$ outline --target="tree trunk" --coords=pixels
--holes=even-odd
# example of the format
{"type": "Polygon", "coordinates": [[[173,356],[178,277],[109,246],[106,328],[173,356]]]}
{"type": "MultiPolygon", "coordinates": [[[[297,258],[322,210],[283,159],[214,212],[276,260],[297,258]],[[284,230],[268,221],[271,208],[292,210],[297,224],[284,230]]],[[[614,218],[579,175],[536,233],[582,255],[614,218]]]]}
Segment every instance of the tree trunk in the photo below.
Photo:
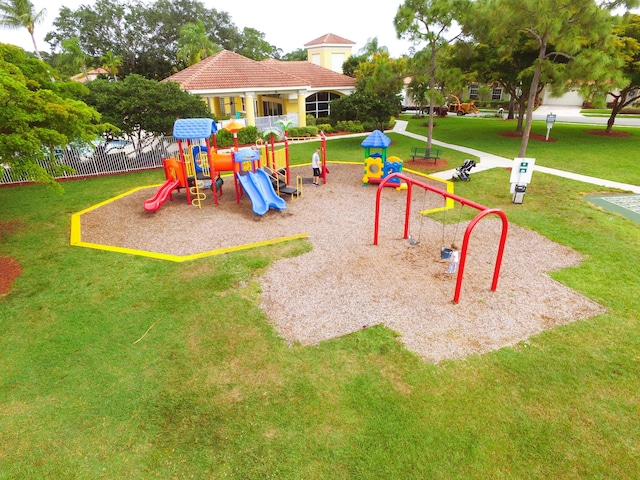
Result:
{"type": "Polygon", "coordinates": [[[516,129],[516,133],[522,134],[523,130],[524,121],[524,117],[526,110],[526,103],[525,98],[521,96],[518,100],[518,115],[516,129]]]}
{"type": "Polygon", "coordinates": [[[427,149],[431,149],[432,144],[433,130],[434,102],[433,93],[434,95],[435,84],[436,56],[436,43],[432,41],[431,50],[431,59],[429,77],[429,115],[428,128],[427,149]]]}
{"type": "Polygon", "coordinates": [[[614,124],[617,116],[626,105],[633,101],[627,99],[628,93],[634,88],[627,87],[620,92],[618,96],[614,95],[615,99],[611,114],[607,122],[606,132],[611,133],[614,124]]]}
{"type": "Polygon", "coordinates": [[[530,89],[529,91],[528,102],[526,110],[526,118],[520,149],[518,154],[518,158],[522,158],[525,157],[532,124],[533,111],[535,107],[535,100],[537,93],[541,75],[542,63],[546,54],[546,41],[541,41],[538,60],[534,73],[530,89]]]}
{"type": "Polygon", "coordinates": [[[509,120],[513,120],[515,118],[514,115],[514,107],[515,103],[514,99],[514,95],[512,94],[510,97],[508,111],[507,119],[509,120]]]}
{"type": "Polygon", "coordinates": [[[44,62],[44,61],[38,49],[35,38],[34,34],[31,30],[30,32],[31,36],[35,54],[40,61],[44,62]]]}

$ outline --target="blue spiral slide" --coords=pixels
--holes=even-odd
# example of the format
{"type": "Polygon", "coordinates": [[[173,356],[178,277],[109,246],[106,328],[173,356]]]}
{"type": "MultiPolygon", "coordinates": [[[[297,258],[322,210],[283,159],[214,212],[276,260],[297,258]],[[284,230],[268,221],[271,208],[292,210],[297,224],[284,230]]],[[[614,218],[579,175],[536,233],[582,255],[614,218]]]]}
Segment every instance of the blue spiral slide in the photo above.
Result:
{"type": "Polygon", "coordinates": [[[253,206],[253,212],[261,216],[268,212],[271,207],[277,210],[282,210],[286,209],[286,204],[284,200],[277,195],[269,177],[265,171],[260,168],[255,171],[249,171],[242,174],[238,174],[238,178],[244,190],[251,201],[253,206]]]}

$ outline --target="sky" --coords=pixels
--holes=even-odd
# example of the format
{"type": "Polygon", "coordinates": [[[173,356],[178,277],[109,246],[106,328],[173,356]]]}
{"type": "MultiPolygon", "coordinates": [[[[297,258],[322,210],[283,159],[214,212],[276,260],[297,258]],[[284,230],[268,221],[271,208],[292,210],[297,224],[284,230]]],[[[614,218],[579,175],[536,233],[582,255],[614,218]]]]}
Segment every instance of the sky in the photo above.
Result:
{"type": "MultiPolygon", "coordinates": [[[[240,31],[245,27],[250,27],[264,33],[267,42],[281,49],[285,54],[304,47],[304,44],[328,33],[332,33],[355,43],[352,50],[353,54],[358,54],[370,38],[377,37],[379,46],[387,46],[392,57],[398,57],[408,52],[411,46],[410,42],[397,39],[393,19],[403,0],[389,0],[377,2],[370,0],[323,0],[319,2],[298,2],[296,7],[296,2],[266,2],[262,0],[235,0],[224,2],[216,0],[201,0],[205,7],[227,12],[240,31]]],[[[92,5],[95,0],[31,0],[36,11],[46,8],[47,14],[44,22],[36,26],[35,31],[37,46],[42,51],[49,51],[49,45],[43,40],[47,33],[53,30],[53,23],[63,5],[74,11],[83,5],[92,5]]],[[[26,29],[12,30],[0,29],[0,42],[13,44],[33,52],[32,40],[26,29]]]]}

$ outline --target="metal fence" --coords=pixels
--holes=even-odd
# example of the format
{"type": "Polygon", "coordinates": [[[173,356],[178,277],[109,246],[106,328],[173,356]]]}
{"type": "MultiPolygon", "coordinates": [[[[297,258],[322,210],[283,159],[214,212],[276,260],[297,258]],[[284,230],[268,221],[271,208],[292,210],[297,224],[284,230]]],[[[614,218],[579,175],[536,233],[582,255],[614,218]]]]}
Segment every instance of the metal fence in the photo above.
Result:
{"type": "MultiPolygon", "coordinates": [[[[106,145],[99,145],[95,149],[81,149],[70,147],[55,152],[48,161],[41,162],[40,166],[57,179],[63,179],[106,175],[162,167],[162,159],[178,155],[178,143],[172,136],[161,136],[152,138],[149,144],[135,147],[130,143],[120,142],[106,145]],[[73,168],[72,172],[56,174],[55,166],[64,165],[73,168]]],[[[0,172],[0,184],[12,184],[29,182],[31,180],[23,176],[14,175],[8,166],[4,166],[0,172]]]]}
{"type": "Polygon", "coordinates": [[[287,114],[289,115],[272,116],[256,117],[255,121],[258,132],[264,132],[271,129],[275,129],[279,130],[282,135],[284,131],[282,124],[276,123],[278,121],[288,122],[295,126],[299,126],[298,119],[298,114],[287,114]]]}
{"type": "MultiPolygon", "coordinates": [[[[55,152],[48,161],[39,163],[47,172],[57,179],[67,179],[123,173],[147,169],[162,167],[162,158],[177,156],[179,151],[177,141],[171,136],[159,136],[144,141],[139,145],[134,147],[133,143],[121,141],[113,142],[106,145],[102,144],[94,148],[82,149],[70,147],[55,152]],[[73,171],[59,175],[55,166],[65,165],[71,167],[73,171]]],[[[275,123],[279,120],[290,122],[294,125],[298,125],[298,114],[261,117],[256,117],[256,127],[260,133],[272,128],[283,130],[281,124],[275,123]]],[[[0,164],[0,185],[28,183],[31,179],[12,173],[9,166],[0,164]]]]}

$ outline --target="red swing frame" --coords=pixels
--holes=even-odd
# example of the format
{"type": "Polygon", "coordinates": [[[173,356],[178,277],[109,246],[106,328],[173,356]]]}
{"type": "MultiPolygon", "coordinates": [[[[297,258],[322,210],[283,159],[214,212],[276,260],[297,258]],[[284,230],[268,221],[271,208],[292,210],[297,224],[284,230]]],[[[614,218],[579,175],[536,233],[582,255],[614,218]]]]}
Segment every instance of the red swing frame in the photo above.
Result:
{"type": "Polygon", "coordinates": [[[453,302],[457,304],[459,301],[466,259],[468,245],[470,236],[477,223],[486,216],[494,214],[499,216],[502,221],[502,228],[491,287],[491,291],[496,291],[508,230],[508,220],[505,213],[499,209],[486,207],[480,204],[411,178],[401,173],[393,173],[382,180],[378,187],[376,195],[376,206],[374,228],[374,245],[378,245],[379,218],[380,212],[381,194],[386,184],[393,178],[401,179],[407,183],[407,192],[405,214],[404,239],[408,239],[411,208],[412,189],[414,185],[441,195],[458,202],[462,205],[468,205],[480,211],[471,221],[465,230],[453,302]]]}

